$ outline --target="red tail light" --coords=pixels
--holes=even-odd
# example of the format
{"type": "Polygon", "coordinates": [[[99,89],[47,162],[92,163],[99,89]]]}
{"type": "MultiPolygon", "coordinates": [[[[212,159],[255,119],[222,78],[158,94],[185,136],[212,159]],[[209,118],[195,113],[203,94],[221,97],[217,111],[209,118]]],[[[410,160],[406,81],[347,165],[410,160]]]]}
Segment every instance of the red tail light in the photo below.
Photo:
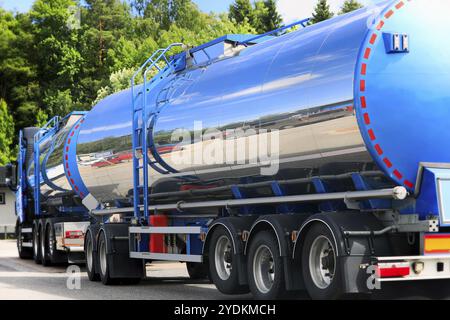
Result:
{"type": "Polygon", "coordinates": [[[386,264],[379,264],[377,267],[377,273],[379,278],[392,278],[408,276],[410,273],[410,268],[409,263],[390,263],[386,264]]]}
{"type": "Polygon", "coordinates": [[[65,234],[65,238],[68,239],[79,239],[84,237],[84,235],[83,231],[79,230],[75,230],[77,231],[66,231],[65,234]]]}

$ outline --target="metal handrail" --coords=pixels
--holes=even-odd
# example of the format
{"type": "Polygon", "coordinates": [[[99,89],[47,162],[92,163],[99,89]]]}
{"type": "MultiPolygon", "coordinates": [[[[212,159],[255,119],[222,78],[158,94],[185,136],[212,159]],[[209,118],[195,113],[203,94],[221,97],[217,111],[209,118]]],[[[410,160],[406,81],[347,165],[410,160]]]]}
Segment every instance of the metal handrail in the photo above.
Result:
{"type": "Polygon", "coordinates": [[[272,35],[292,28],[298,25],[300,25],[304,28],[306,27],[306,23],[310,22],[310,18],[306,18],[306,19],[301,20],[279,28],[254,37],[246,40],[242,42],[240,42],[240,44],[245,45],[249,44],[249,43],[264,37],[272,35]]]}
{"type": "MultiPolygon", "coordinates": [[[[148,208],[148,168],[149,164],[154,164],[149,161],[147,154],[148,146],[147,140],[148,129],[145,123],[148,115],[146,107],[147,101],[147,96],[146,92],[153,86],[154,87],[160,81],[154,81],[149,84],[148,73],[155,68],[160,72],[155,79],[163,79],[170,71],[171,61],[168,60],[166,53],[175,47],[184,46],[182,43],[174,43],[163,49],[159,49],[153,53],[151,57],[133,74],[131,81],[132,105],[133,110],[132,114],[133,128],[133,177],[134,185],[133,189],[134,195],[134,205],[136,218],[139,214],[138,206],[140,206],[139,199],[139,188],[142,187],[144,192],[143,203],[144,207],[148,208]],[[142,99],[142,109],[136,109],[136,101],[135,86],[136,78],[144,69],[143,78],[142,99]],[[141,168],[136,153],[138,149],[142,150],[143,158],[142,160],[143,164],[141,168]],[[166,63],[166,67],[162,68],[158,66],[158,62],[163,59],[166,63]],[[141,118],[142,128],[139,127],[139,120],[137,117],[137,112],[141,111],[141,118]],[[143,183],[141,187],[140,183],[140,170],[143,169],[143,183]],[[139,133],[141,133],[141,141],[139,141],[139,133]]],[[[148,218],[148,210],[144,210],[144,216],[148,218]]]]}

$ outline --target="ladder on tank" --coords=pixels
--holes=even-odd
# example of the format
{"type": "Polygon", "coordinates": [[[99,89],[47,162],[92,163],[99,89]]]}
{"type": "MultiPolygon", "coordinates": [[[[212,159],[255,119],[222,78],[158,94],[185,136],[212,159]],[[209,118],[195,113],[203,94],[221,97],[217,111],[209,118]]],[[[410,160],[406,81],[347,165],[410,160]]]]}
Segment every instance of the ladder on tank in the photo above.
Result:
{"type": "Polygon", "coordinates": [[[134,209],[135,217],[138,218],[142,206],[144,217],[148,219],[148,190],[149,186],[148,175],[148,170],[149,166],[161,173],[167,173],[164,168],[159,168],[159,163],[155,160],[149,159],[148,152],[148,137],[149,129],[147,125],[147,119],[153,116],[154,109],[149,112],[147,104],[147,93],[149,92],[174,71],[173,61],[169,61],[166,55],[172,48],[183,46],[181,43],[174,43],[166,48],[155,51],[149,59],[136,71],[131,80],[132,104],[132,125],[133,171],[133,183],[134,209]],[[140,90],[136,93],[136,78],[143,73],[143,84],[140,90]],[[157,69],[158,74],[151,79],[147,79],[150,71],[157,69]],[[162,68],[157,64],[162,61],[167,65],[162,68]],[[142,200],[141,202],[140,190],[142,190],[142,200]],[[142,174],[142,183],[141,180],[141,172],[142,174]],[[140,158],[139,154],[143,155],[140,158]]]}

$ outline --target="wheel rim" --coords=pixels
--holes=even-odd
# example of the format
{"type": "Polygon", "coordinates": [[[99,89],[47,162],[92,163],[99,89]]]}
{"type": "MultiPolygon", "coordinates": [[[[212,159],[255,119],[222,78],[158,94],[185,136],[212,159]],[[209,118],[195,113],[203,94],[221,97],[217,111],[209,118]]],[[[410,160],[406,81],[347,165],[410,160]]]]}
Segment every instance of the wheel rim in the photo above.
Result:
{"type": "Polygon", "coordinates": [[[92,270],[93,260],[93,247],[90,235],[89,235],[87,239],[86,250],[86,257],[87,267],[90,272],[92,270]]]}
{"type": "Polygon", "coordinates": [[[41,258],[45,260],[47,252],[46,247],[46,232],[43,230],[42,230],[40,242],[41,244],[41,258]]]}
{"type": "Polygon", "coordinates": [[[23,252],[22,251],[22,244],[23,240],[22,237],[21,228],[19,227],[17,242],[17,245],[19,253],[23,252]]]}
{"type": "Polygon", "coordinates": [[[335,251],[330,240],[324,236],[318,236],[314,241],[311,247],[309,258],[309,266],[312,280],[317,287],[321,289],[325,289],[329,287],[333,280],[335,274],[336,266],[336,258],[335,251]]]}
{"type": "Polygon", "coordinates": [[[36,229],[36,233],[35,231],[33,239],[34,242],[33,249],[35,257],[39,256],[38,255],[39,245],[38,237],[39,238],[38,232],[36,229]]]}
{"type": "Polygon", "coordinates": [[[273,254],[269,247],[265,245],[262,245],[257,248],[253,260],[253,274],[255,282],[257,288],[261,293],[265,293],[269,292],[272,288],[274,282],[275,274],[275,267],[273,254]]]}
{"type": "Polygon", "coordinates": [[[222,235],[218,240],[216,244],[215,251],[215,265],[218,276],[223,280],[227,280],[231,276],[232,266],[232,248],[230,239],[226,235],[222,235]]]}
{"type": "Polygon", "coordinates": [[[99,254],[100,260],[100,267],[103,275],[106,275],[107,262],[106,255],[106,249],[105,242],[103,241],[101,241],[99,250],[100,256],[99,254]]]}
{"type": "Polygon", "coordinates": [[[49,226],[48,233],[48,251],[50,256],[53,256],[54,254],[54,243],[53,230],[51,226],[49,226]]]}

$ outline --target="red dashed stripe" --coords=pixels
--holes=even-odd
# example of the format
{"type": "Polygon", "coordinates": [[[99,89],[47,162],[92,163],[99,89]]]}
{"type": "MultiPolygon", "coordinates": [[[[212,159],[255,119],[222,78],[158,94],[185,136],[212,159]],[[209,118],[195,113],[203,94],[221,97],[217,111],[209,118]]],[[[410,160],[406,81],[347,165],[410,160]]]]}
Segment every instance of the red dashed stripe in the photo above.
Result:
{"type": "Polygon", "coordinates": [[[395,6],[397,10],[401,9],[404,5],[404,2],[402,1],[400,2],[395,6]]]}
{"type": "Polygon", "coordinates": [[[360,97],[361,103],[362,108],[366,108],[367,107],[366,100],[365,96],[362,96],[360,97]]]}
{"type": "Polygon", "coordinates": [[[384,21],[380,21],[376,28],[378,29],[376,30],[381,30],[382,29],[384,25],[384,21]]]}
{"type": "Polygon", "coordinates": [[[403,176],[396,168],[394,171],[394,174],[398,179],[402,179],[403,177],[403,176]]]}
{"type": "Polygon", "coordinates": [[[84,119],[83,117],[80,121],[80,122],[81,123],[76,125],[69,135],[67,142],[65,159],[66,161],[65,165],[68,177],[70,178],[69,181],[74,189],[78,192],[81,198],[84,198],[84,193],[80,192],[79,188],[75,183],[74,179],[72,178],[72,174],[70,170],[69,169],[68,157],[68,153],[70,150],[70,145],[72,141],[72,137],[74,137],[76,130],[80,129],[80,124],[84,123],[84,119]]]}
{"type": "Polygon", "coordinates": [[[369,129],[368,132],[369,136],[372,141],[375,141],[376,139],[373,129],[369,129]]]}
{"type": "Polygon", "coordinates": [[[367,69],[367,64],[363,63],[361,66],[361,75],[366,75],[367,69]]]}
{"type": "Polygon", "coordinates": [[[371,52],[371,48],[366,48],[364,56],[365,59],[369,59],[371,52]]]}
{"type": "Polygon", "coordinates": [[[360,91],[364,92],[366,88],[366,85],[365,80],[361,80],[360,83],[360,91]]]}
{"type": "Polygon", "coordinates": [[[383,151],[380,145],[378,144],[375,145],[375,150],[377,151],[378,155],[381,155],[379,156],[383,155],[384,152],[383,151]]]}
{"type": "Polygon", "coordinates": [[[383,160],[386,165],[388,168],[392,168],[392,166],[393,166],[391,161],[387,158],[384,158],[383,160]]]}
{"type": "MultiPolygon", "coordinates": [[[[372,47],[367,46],[364,51],[363,58],[368,61],[372,52],[372,47]]],[[[376,135],[373,128],[368,128],[367,133],[371,141],[376,142],[376,135]]],[[[374,147],[379,157],[385,153],[379,143],[375,143],[374,147]]],[[[371,123],[371,119],[369,113],[365,112],[363,115],[364,122],[368,127],[371,123]]],[[[361,76],[366,76],[367,72],[367,63],[361,61],[361,76]]],[[[360,95],[361,108],[367,109],[367,101],[365,95],[360,95]]],[[[374,45],[379,35],[375,32],[370,36],[369,43],[370,45],[374,45]]],[[[362,93],[366,91],[366,82],[364,78],[360,79],[360,92],[362,93]]],[[[397,179],[402,180],[404,175],[397,169],[393,169],[393,174],[397,179]]],[[[394,9],[391,9],[385,13],[384,18],[389,20],[395,13],[394,9]]],[[[388,157],[384,157],[383,161],[389,169],[393,168],[393,164],[388,157]]],[[[380,20],[376,26],[376,28],[379,32],[384,27],[385,23],[383,20],[380,20]]],[[[399,10],[404,7],[405,3],[403,0],[395,4],[395,9],[399,10]]],[[[404,185],[410,188],[414,188],[414,184],[408,180],[404,180],[404,185]]]]}
{"type": "Polygon", "coordinates": [[[408,180],[405,180],[404,183],[407,187],[412,188],[410,189],[414,188],[414,184],[408,180]]]}
{"type": "Polygon", "coordinates": [[[385,18],[388,19],[394,14],[394,11],[393,10],[389,10],[385,15],[385,18]]]}

